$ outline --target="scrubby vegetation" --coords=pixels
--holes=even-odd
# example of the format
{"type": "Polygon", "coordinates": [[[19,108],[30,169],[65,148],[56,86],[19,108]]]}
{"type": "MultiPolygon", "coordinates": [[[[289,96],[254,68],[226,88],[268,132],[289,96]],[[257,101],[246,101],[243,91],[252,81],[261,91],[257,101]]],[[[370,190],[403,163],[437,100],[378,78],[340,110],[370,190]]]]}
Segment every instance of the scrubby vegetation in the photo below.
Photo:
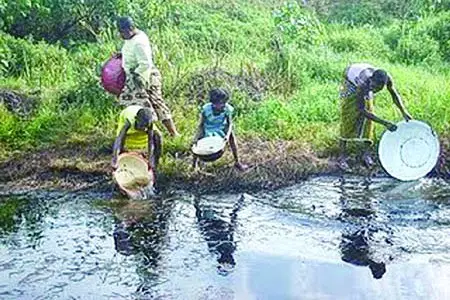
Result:
{"type": "MultiPolygon", "coordinates": [[[[166,139],[166,152],[185,150],[193,135],[198,109],[210,87],[221,84],[233,92],[238,134],[241,138],[253,138],[295,140],[320,150],[325,150],[335,143],[338,131],[338,88],[344,68],[351,62],[369,62],[390,71],[408,109],[414,117],[431,123],[441,136],[448,136],[450,129],[450,83],[450,1],[446,0],[383,0],[334,1],[326,0],[295,1],[247,0],[224,1],[208,0],[140,0],[130,1],[118,0],[14,1],[0,0],[0,95],[0,157],[6,158],[13,150],[23,151],[71,142],[92,142],[102,146],[111,144],[118,110],[113,97],[104,92],[98,82],[101,64],[122,45],[114,28],[114,17],[126,14],[133,16],[140,28],[149,34],[155,48],[155,60],[163,75],[165,96],[174,113],[176,122],[184,137],[176,140],[166,139]],[[21,105],[28,105],[26,110],[21,109],[21,105]]],[[[392,120],[400,120],[400,115],[392,105],[388,93],[383,91],[376,99],[377,114],[392,120]]],[[[384,129],[378,125],[378,134],[384,129]]]]}

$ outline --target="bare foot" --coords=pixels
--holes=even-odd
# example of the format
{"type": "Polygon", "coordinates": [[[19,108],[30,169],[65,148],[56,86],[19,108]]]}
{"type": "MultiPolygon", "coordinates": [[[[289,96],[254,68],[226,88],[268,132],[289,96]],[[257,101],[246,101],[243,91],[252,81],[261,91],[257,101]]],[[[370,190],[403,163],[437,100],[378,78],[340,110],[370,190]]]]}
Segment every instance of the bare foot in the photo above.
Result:
{"type": "Polygon", "coordinates": [[[234,166],[235,166],[235,168],[242,172],[243,172],[249,169],[249,166],[241,163],[240,162],[236,162],[234,166]]]}
{"type": "Polygon", "coordinates": [[[373,167],[375,163],[371,156],[368,154],[364,154],[363,157],[364,164],[369,168],[373,167]]]}
{"type": "Polygon", "coordinates": [[[192,166],[192,169],[194,172],[199,170],[198,159],[194,157],[192,163],[191,168],[192,166]]]}
{"type": "Polygon", "coordinates": [[[337,164],[339,168],[343,171],[348,171],[350,168],[349,163],[348,165],[347,158],[345,157],[339,157],[337,161],[337,164]]]}

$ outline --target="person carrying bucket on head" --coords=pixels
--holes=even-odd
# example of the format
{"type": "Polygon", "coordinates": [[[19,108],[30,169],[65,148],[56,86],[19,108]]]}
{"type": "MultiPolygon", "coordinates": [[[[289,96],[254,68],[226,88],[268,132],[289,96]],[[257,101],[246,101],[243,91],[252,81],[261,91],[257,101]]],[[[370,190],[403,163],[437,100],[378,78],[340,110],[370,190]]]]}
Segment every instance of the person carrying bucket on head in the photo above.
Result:
{"type": "Polygon", "coordinates": [[[155,110],[157,118],[162,122],[172,136],[178,136],[179,134],[174,124],[170,110],[164,101],[162,95],[162,83],[161,74],[154,64],[152,54],[152,50],[148,36],[142,31],[136,28],[133,21],[130,17],[120,17],[117,23],[120,34],[124,41],[124,44],[121,51],[122,61],[122,65],[126,75],[126,80],[124,88],[119,97],[119,103],[124,106],[135,105],[139,105],[151,107],[155,110]]]}
{"type": "MultiPolygon", "coordinates": [[[[149,173],[152,173],[152,180],[154,181],[154,178],[161,153],[162,138],[160,133],[153,123],[153,117],[154,113],[150,108],[137,105],[131,105],[124,109],[119,116],[116,137],[113,147],[113,155],[111,163],[113,169],[117,170],[119,166],[119,154],[126,152],[134,152],[145,159],[146,159],[149,173]]],[[[149,182],[152,186],[154,182],[149,182]]]]}
{"type": "Polygon", "coordinates": [[[356,63],[347,67],[344,73],[344,78],[340,90],[340,105],[341,109],[340,136],[341,157],[339,159],[339,164],[342,169],[348,168],[346,161],[347,148],[349,143],[354,143],[364,148],[363,159],[366,165],[371,166],[373,162],[368,153],[368,146],[373,145],[374,133],[374,122],[384,125],[389,131],[394,131],[398,128],[394,123],[380,118],[373,113],[374,109],[374,97],[376,93],[382,90],[385,86],[390,93],[394,103],[400,110],[405,120],[409,122],[412,118],[403,105],[401,98],[394,86],[392,78],[383,70],[364,63],[356,63]]]}
{"type": "MultiPolygon", "coordinates": [[[[229,95],[227,91],[220,88],[210,90],[209,97],[210,103],[208,103],[203,106],[197,131],[193,141],[193,145],[203,138],[217,136],[223,138],[225,142],[229,142],[230,147],[235,161],[235,166],[239,171],[244,171],[249,167],[239,162],[236,137],[233,131],[232,124],[232,115],[234,108],[228,103],[229,95]]],[[[198,160],[198,156],[194,154],[193,165],[196,169],[198,160]]]]}

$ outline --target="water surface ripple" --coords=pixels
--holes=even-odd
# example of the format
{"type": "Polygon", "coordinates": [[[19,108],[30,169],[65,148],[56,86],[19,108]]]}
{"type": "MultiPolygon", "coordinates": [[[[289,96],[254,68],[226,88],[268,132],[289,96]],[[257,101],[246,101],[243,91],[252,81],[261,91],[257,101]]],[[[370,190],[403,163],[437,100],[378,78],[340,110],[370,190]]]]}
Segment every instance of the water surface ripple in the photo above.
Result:
{"type": "Polygon", "coordinates": [[[450,199],[450,184],[444,181],[429,179],[405,183],[381,178],[367,185],[359,178],[319,177],[291,187],[269,193],[205,195],[182,194],[148,202],[112,201],[110,195],[96,192],[62,193],[44,191],[16,196],[0,196],[0,299],[450,299],[450,199]]]}

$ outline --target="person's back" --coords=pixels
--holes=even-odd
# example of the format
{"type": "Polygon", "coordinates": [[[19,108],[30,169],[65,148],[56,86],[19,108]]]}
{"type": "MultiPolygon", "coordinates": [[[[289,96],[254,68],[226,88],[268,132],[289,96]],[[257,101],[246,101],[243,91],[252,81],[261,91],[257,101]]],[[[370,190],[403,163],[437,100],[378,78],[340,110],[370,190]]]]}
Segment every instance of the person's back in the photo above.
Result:
{"type": "Polygon", "coordinates": [[[345,74],[345,79],[356,86],[360,86],[367,83],[368,80],[372,75],[375,70],[375,69],[372,65],[365,63],[356,63],[351,65],[346,69],[345,74]]]}
{"type": "Polygon", "coordinates": [[[139,75],[146,85],[150,80],[151,70],[155,67],[153,62],[152,51],[149,39],[147,35],[142,31],[136,29],[136,34],[129,39],[124,40],[124,43],[122,49],[122,57],[123,55],[122,65],[124,69],[127,76],[139,75]]]}

